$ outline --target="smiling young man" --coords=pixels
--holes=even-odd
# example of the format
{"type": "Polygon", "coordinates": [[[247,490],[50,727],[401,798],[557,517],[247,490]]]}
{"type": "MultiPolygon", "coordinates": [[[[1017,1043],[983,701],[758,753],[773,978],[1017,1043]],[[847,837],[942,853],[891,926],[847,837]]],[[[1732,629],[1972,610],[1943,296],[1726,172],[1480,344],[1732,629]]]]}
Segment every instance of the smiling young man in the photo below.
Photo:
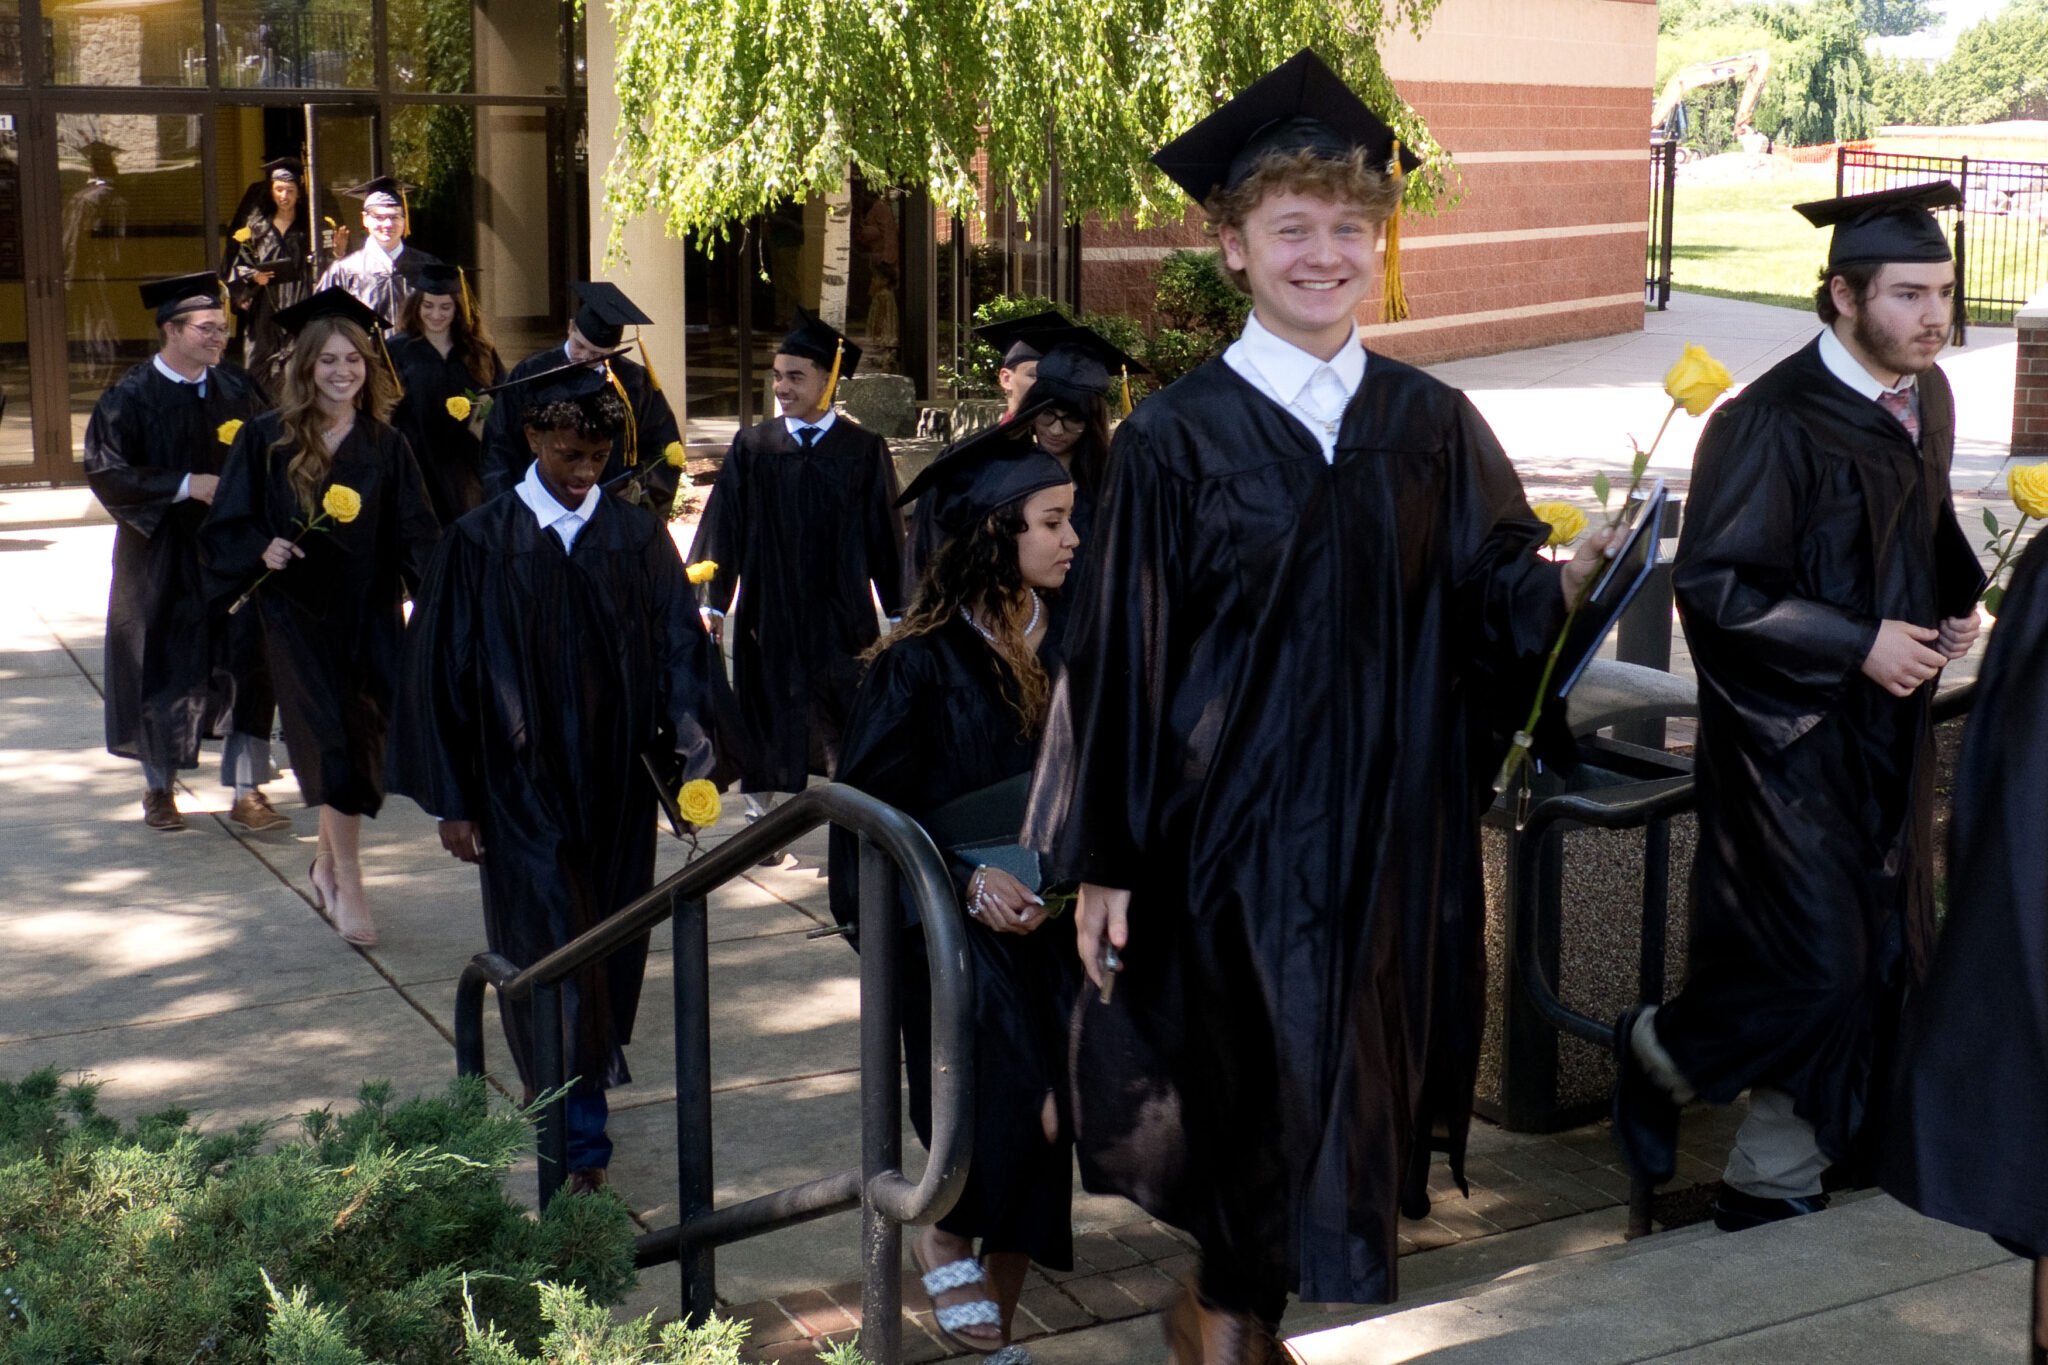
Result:
{"type": "Polygon", "coordinates": [[[833,383],[854,374],[862,350],[822,321],[800,308],[797,325],[781,342],[773,359],[773,386],[780,414],[737,434],[718,476],[691,549],[692,562],[714,562],[716,573],[705,586],[704,613],[716,640],[736,602],[733,682],[744,730],[738,757],[750,818],[764,813],[776,793],[802,792],[810,774],[829,775],[837,765],[839,739],[860,678],[859,657],[879,635],[875,598],[892,619],[901,613],[903,524],[895,508],[898,486],[887,442],[831,408],[833,383]]]}
{"type": "Polygon", "coordinates": [[[122,376],[97,402],[83,438],[83,464],[92,490],[117,522],[106,636],[105,738],[110,753],[140,760],[145,780],[144,821],[150,828],[168,832],[185,827],[171,791],[177,771],[196,767],[201,738],[224,735],[222,782],[236,792],[230,819],[257,832],[289,827],[290,821],[270,805],[259,786],[274,775],[269,744],[276,713],[254,614],[235,619],[209,609],[201,580],[198,537],[235,431],[267,406],[260,391],[238,370],[220,364],[229,337],[221,280],[211,272],[144,284],[141,301],[154,311],[161,338],[160,353],[122,376]]]}
{"type": "MultiPolygon", "coordinates": [[[[393,738],[391,786],[438,818],[443,848],[480,869],[488,946],[520,966],[530,965],[647,891],[653,885],[656,791],[643,769],[642,755],[672,756],[683,780],[706,776],[713,765],[714,701],[723,685],[665,520],[597,487],[616,438],[631,413],[597,372],[579,368],[542,382],[522,407],[532,460],[519,484],[461,518],[446,531],[411,620],[393,738]]],[[[611,1154],[604,1091],[630,1080],[622,1048],[631,1038],[647,951],[644,938],[574,979],[566,996],[573,1087],[568,1104],[570,1184],[584,1190],[603,1183],[611,1154]]],[[[521,1078],[533,1088],[530,1012],[508,1009],[503,1020],[521,1078]]]]}
{"type": "Polygon", "coordinates": [[[1748,1088],[1751,1105],[1728,1162],[1715,1221],[1732,1231],[1824,1208],[1823,1176],[1852,1182],[1864,1174],[1904,993],[1925,974],[1934,933],[1931,700],[1939,673],[1974,644],[1982,570],[1955,517],[1948,478],[1954,440],[1953,395],[1935,360],[1950,334],[1956,271],[1933,209],[1962,203],[1945,182],[1798,206],[1814,224],[1835,228],[1815,304],[1825,326],[1815,341],[1766,372],[1712,417],[1699,444],[1673,587],[1699,678],[1699,841],[1688,983],[1669,1004],[1625,1013],[1618,1030],[1617,1136],[1632,1167],[1656,1182],[1672,1176],[1679,1104],[1693,1097],[1726,1104],[1748,1088]]]}
{"type": "Polygon", "coordinates": [[[1480,970],[1478,821],[1511,724],[1494,736],[1483,709],[1525,707],[1542,655],[1604,540],[1563,568],[1536,554],[1545,537],[1501,448],[1468,400],[1417,369],[1365,351],[1353,320],[1374,284],[1376,238],[1416,160],[1311,51],[1300,53],[1154,157],[1207,210],[1228,266],[1253,295],[1244,335],[1225,353],[1147,400],[1120,426],[1035,778],[1026,839],[1045,854],[1051,879],[1081,882],[1077,945],[1090,978],[1106,985],[1105,944],[1121,955],[1120,986],[1081,1015],[1073,1080],[1078,1151],[1087,1188],[1124,1194],[1199,1241],[1202,1274],[1167,1326],[1179,1365],[1266,1362],[1289,1291],[1314,1301],[1381,1302],[1394,1298],[1398,1189],[1419,1136],[1439,1122],[1461,1148],[1477,1061],[1480,970]]]}
{"type": "Polygon", "coordinates": [[[413,287],[413,279],[427,266],[441,264],[438,258],[405,242],[410,228],[404,198],[405,187],[391,176],[380,176],[345,192],[363,202],[362,222],[367,238],[361,248],[333,262],[320,277],[316,290],[340,286],[385,319],[395,319],[413,287]]]}

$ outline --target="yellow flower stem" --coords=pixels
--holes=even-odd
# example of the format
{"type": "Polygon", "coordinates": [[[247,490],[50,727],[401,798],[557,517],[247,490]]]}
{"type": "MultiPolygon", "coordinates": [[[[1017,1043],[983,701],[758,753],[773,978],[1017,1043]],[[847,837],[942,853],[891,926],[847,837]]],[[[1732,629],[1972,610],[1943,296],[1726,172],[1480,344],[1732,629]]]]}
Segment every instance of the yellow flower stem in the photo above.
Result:
{"type": "MultiPolygon", "coordinates": [[[[266,569],[251,586],[232,603],[228,610],[229,615],[235,615],[251,600],[257,591],[274,571],[266,569]]],[[[320,527],[321,523],[329,518],[329,514],[323,510],[306,523],[299,534],[292,539],[291,544],[296,547],[305,536],[320,527]]]]}
{"type": "Polygon", "coordinates": [[[1997,586],[2017,548],[2020,534],[2030,517],[2022,511],[1991,572],[1983,589],[1978,595],[1977,602],[1981,603],[1991,588],[1997,586]]]}

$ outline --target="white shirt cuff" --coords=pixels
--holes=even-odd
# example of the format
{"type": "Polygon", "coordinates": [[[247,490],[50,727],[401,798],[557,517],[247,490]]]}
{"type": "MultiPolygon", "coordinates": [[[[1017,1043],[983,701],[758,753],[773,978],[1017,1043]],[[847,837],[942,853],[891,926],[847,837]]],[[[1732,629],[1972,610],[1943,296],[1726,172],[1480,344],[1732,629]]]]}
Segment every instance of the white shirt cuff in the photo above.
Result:
{"type": "Polygon", "coordinates": [[[189,500],[191,496],[190,489],[191,476],[188,472],[182,479],[173,500],[174,503],[189,500]]]}
{"type": "Polygon", "coordinates": [[[706,606],[700,606],[699,610],[701,615],[723,619],[726,613],[723,611],[714,607],[706,606]]]}

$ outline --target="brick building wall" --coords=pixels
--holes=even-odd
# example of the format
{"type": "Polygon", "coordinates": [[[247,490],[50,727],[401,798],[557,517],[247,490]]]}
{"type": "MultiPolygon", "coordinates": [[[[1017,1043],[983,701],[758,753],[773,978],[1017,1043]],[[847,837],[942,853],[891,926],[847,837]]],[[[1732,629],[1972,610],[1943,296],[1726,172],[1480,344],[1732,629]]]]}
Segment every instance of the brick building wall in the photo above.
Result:
{"type": "MultiPolygon", "coordinates": [[[[1407,216],[1402,227],[1402,267],[1412,316],[1400,324],[1380,324],[1377,292],[1360,312],[1371,346],[1401,359],[1428,362],[1640,329],[1648,210],[1648,117],[1654,77],[1657,14],[1653,0],[1445,0],[1420,39],[1398,36],[1383,42],[1382,57],[1398,88],[1453,159],[1463,198],[1436,217],[1407,216]]],[[[1087,309],[1148,315],[1157,262],[1176,248],[1209,246],[1196,212],[1180,225],[1146,231],[1092,221],[1084,227],[1081,293],[1087,309]]]]}
{"type": "Polygon", "coordinates": [[[2043,290],[2016,317],[2017,352],[2011,449],[2013,455],[2048,455],[2048,290],[2043,290]]]}

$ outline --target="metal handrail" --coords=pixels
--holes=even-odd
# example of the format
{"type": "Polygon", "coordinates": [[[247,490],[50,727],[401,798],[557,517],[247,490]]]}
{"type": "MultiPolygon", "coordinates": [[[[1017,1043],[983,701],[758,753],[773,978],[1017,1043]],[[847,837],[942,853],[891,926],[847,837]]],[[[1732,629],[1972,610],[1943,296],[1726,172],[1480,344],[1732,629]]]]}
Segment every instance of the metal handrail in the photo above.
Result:
{"type": "Polygon", "coordinates": [[[700,1319],[715,1307],[714,1247],[855,1207],[863,1207],[863,1350],[876,1359],[894,1362],[901,1351],[901,1224],[931,1222],[951,1209],[966,1178],[972,1139],[973,982],[958,898],[940,854],[927,832],[907,815],[850,787],[830,783],[804,791],[540,961],[522,970],[496,953],[478,953],[465,968],[458,984],[454,1023],[460,1075],[481,1075],[484,1068],[482,1008],[486,984],[507,1001],[532,1002],[535,1084],[549,1099],[538,1124],[540,1201],[544,1207],[565,1180],[567,1130],[561,987],[569,976],[645,935],[666,916],[673,924],[676,1009],[679,1223],[637,1239],[636,1260],[642,1266],[679,1261],[687,1311],[700,1319]],[[860,839],[861,1044],[862,1166],[722,1208],[712,1207],[707,895],[805,834],[828,823],[847,829],[860,839]],[[931,1145],[923,1176],[913,1184],[902,1172],[900,1072],[895,983],[901,923],[895,889],[904,876],[926,938],[932,1008],[931,1145]]]}

